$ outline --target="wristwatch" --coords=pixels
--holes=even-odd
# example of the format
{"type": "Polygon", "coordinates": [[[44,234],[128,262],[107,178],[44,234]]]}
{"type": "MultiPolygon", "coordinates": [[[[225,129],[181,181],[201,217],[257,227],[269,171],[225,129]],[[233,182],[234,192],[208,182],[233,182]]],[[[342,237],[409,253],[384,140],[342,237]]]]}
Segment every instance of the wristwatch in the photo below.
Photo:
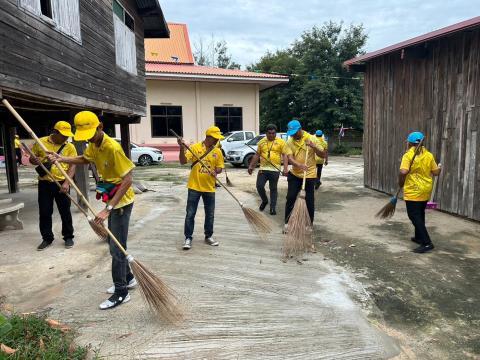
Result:
{"type": "Polygon", "coordinates": [[[113,210],[113,206],[111,205],[107,205],[106,208],[108,211],[112,211],[113,210]]]}

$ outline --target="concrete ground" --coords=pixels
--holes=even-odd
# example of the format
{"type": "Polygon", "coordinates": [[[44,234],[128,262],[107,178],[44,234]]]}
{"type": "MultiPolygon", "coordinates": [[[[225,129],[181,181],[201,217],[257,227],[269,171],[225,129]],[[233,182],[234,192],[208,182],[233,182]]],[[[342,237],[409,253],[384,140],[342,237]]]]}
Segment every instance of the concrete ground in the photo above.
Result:
{"type": "MultiPolygon", "coordinates": [[[[223,190],[218,191],[215,229],[220,245],[217,249],[204,245],[202,238],[203,210],[199,209],[193,249],[187,252],[181,250],[186,193],[185,184],[188,169],[160,166],[137,169],[135,176],[154,190],[137,196],[132,218],[129,245],[130,252],[165,280],[180,294],[186,309],[186,321],[178,328],[152,319],[138,291],[133,289],[131,302],[110,311],[99,311],[96,306],[107,297],[104,291],[111,283],[109,254],[105,244],[95,238],[79,214],[74,215],[77,232],[75,248],[66,251],[60,239],[45,252],[34,251],[38,241],[36,195],[31,170],[22,169],[21,176],[25,190],[17,195],[29,204],[22,216],[26,225],[23,231],[0,232],[0,295],[4,295],[4,307],[21,311],[49,309],[51,316],[78,328],[78,344],[91,344],[92,352],[109,359],[384,359],[447,359],[479,358],[480,328],[478,311],[480,248],[479,235],[480,225],[436,211],[429,213],[427,220],[436,249],[431,254],[419,255],[409,252],[413,245],[409,240],[412,231],[402,201],[394,218],[387,222],[376,220],[372,215],[389,199],[385,195],[362,188],[363,163],[360,158],[333,158],[324,173],[323,185],[316,195],[317,208],[315,226],[317,253],[308,255],[301,263],[281,261],[282,236],[280,232],[287,180],[280,179],[279,216],[269,218],[278,225],[269,240],[261,240],[252,235],[240,209],[223,190]]],[[[235,186],[232,190],[250,207],[259,206],[254,187],[255,177],[248,176],[245,169],[229,169],[229,177],[235,186]]]]}

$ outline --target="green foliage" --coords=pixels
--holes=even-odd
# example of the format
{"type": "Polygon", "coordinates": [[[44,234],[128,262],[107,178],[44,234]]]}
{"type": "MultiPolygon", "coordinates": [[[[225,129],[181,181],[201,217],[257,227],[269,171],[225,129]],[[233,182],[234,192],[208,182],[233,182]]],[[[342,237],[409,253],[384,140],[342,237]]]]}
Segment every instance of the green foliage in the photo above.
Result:
{"type": "Polygon", "coordinates": [[[362,153],[362,149],[360,148],[355,148],[341,143],[333,147],[331,151],[329,151],[330,154],[339,155],[353,156],[354,155],[361,155],[362,153]]]}
{"type": "Polygon", "coordinates": [[[12,325],[10,323],[4,315],[0,314],[0,336],[2,336],[7,333],[12,329],[12,325]]]}
{"type": "Polygon", "coordinates": [[[57,329],[53,329],[46,323],[44,318],[32,315],[22,316],[14,315],[9,319],[13,329],[0,337],[0,342],[18,351],[11,355],[0,353],[0,360],[9,359],[27,359],[70,360],[78,360],[86,358],[88,351],[87,347],[78,347],[73,345],[73,334],[70,332],[64,333],[57,329]],[[43,346],[40,346],[41,342],[43,342],[43,346]]]}
{"type": "Polygon", "coordinates": [[[276,123],[282,131],[286,130],[286,124],[294,117],[299,117],[305,130],[312,132],[318,129],[328,131],[342,124],[347,127],[363,128],[362,104],[362,82],[359,74],[350,73],[342,66],[343,62],[360,54],[367,38],[362,25],[345,28],[342,23],[329,22],[320,27],[314,27],[305,33],[288,49],[265,54],[258,63],[248,67],[248,70],[284,74],[291,76],[289,84],[272,88],[261,93],[260,120],[262,129],[269,123],[276,123]]]}

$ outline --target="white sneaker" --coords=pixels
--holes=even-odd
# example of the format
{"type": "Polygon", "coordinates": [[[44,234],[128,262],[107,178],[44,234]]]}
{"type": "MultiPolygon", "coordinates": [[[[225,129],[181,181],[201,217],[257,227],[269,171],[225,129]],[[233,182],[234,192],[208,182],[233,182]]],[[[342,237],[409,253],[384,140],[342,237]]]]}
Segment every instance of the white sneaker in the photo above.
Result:
{"type": "MultiPolygon", "coordinates": [[[[135,288],[138,284],[136,279],[134,277],[132,280],[131,279],[127,285],[127,289],[131,289],[135,288]]],[[[114,294],[115,290],[115,286],[113,284],[113,286],[107,289],[106,293],[110,294],[114,294]]]]}
{"type": "Polygon", "coordinates": [[[189,250],[191,248],[192,240],[193,239],[187,238],[186,238],[184,242],[183,249],[184,250],[189,250]]]}
{"type": "Polygon", "coordinates": [[[113,308],[123,303],[129,302],[131,299],[129,294],[128,294],[124,297],[114,294],[108,299],[101,303],[99,307],[102,310],[113,308]]]}
{"type": "Polygon", "coordinates": [[[219,244],[219,242],[215,240],[211,237],[205,237],[205,242],[209,245],[214,246],[218,246],[219,244]]]}

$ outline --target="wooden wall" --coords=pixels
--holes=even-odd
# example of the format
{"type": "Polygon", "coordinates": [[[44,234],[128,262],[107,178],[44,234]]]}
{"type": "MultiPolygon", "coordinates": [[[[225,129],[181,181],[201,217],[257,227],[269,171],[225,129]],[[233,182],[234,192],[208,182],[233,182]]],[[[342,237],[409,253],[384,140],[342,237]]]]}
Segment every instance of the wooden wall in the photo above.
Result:
{"type": "Polygon", "coordinates": [[[426,44],[426,53],[422,55],[423,49],[405,51],[403,60],[399,52],[374,59],[366,64],[364,96],[364,132],[365,186],[389,193],[396,192],[398,170],[402,154],[406,149],[406,138],[409,132],[417,130],[426,133],[426,146],[443,166],[442,174],[439,178],[436,193],[436,201],[440,204],[440,209],[480,221],[480,28],[458,33],[426,44]]]}
{"type": "Polygon", "coordinates": [[[115,66],[115,46],[112,4],[112,0],[80,0],[81,44],[53,29],[51,25],[30,14],[18,6],[18,0],[1,0],[0,5],[0,88],[41,96],[91,109],[101,109],[120,114],[145,115],[146,91],[144,61],[143,23],[137,12],[134,0],[119,0],[134,18],[136,38],[138,76],[132,75],[115,66]]]}

